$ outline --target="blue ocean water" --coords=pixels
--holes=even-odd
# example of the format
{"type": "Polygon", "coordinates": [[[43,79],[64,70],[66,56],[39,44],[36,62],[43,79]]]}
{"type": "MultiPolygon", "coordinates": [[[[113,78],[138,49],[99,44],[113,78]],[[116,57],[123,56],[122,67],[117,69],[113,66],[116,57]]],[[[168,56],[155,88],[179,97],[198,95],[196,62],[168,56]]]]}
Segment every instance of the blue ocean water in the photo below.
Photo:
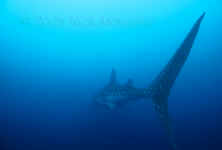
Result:
{"type": "Polygon", "coordinates": [[[204,12],[207,12],[190,55],[171,92],[169,99],[169,112],[172,119],[176,142],[181,149],[222,150],[222,100],[221,60],[222,52],[221,36],[222,16],[222,2],[214,0],[186,0],[181,1],[171,0],[129,0],[113,1],[97,0],[93,1],[85,0],[80,1],[40,0],[9,0],[1,1],[0,38],[1,53],[0,58],[0,87],[1,91],[0,112],[0,149],[16,150],[62,149],[66,150],[81,149],[133,149],[166,150],[171,149],[166,135],[156,114],[153,110],[151,101],[142,101],[134,104],[130,104],[122,109],[115,112],[108,112],[98,108],[93,108],[91,104],[93,95],[108,82],[112,68],[116,69],[119,82],[123,83],[132,77],[137,87],[147,87],[152,80],[169,60],[181,43],[198,17],[204,12]]]}

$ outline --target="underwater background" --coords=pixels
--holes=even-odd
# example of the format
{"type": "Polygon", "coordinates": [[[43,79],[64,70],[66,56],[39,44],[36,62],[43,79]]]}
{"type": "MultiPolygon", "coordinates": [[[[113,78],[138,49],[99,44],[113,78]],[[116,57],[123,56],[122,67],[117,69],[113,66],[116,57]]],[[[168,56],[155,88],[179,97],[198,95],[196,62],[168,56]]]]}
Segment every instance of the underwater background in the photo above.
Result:
{"type": "Polygon", "coordinates": [[[222,150],[222,75],[222,44],[221,40],[222,30],[222,1],[214,0],[121,0],[117,1],[97,0],[92,1],[86,0],[10,0],[1,0],[0,5],[0,50],[0,97],[0,150],[41,150],[106,149],[129,149],[170,150],[169,142],[157,116],[153,110],[151,101],[140,101],[129,105],[115,112],[109,112],[103,109],[91,107],[93,95],[108,82],[112,68],[117,69],[118,82],[125,83],[130,77],[134,80],[136,87],[147,87],[168,61],[182,42],[196,20],[204,11],[206,14],[190,55],[171,92],[169,99],[169,112],[172,119],[176,142],[181,150],[185,149],[218,150],[222,150]]]}

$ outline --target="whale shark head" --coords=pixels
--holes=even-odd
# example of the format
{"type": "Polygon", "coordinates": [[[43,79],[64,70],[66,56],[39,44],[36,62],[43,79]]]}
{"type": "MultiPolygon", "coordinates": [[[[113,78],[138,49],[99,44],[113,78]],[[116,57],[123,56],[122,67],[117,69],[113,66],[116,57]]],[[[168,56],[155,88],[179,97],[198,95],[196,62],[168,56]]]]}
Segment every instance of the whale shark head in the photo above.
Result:
{"type": "Polygon", "coordinates": [[[111,110],[112,109],[116,108],[121,101],[127,98],[124,98],[126,97],[120,95],[116,95],[112,92],[107,92],[105,89],[104,91],[97,95],[94,99],[95,102],[100,105],[104,106],[109,109],[111,110]]]}

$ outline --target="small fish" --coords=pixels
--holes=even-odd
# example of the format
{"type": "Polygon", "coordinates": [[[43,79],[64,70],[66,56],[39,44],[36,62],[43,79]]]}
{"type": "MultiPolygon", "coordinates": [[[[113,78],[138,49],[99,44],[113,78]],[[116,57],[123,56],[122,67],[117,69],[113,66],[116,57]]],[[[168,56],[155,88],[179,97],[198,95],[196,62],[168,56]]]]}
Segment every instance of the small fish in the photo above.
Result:
{"type": "Polygon", "coordinates": [[[176,52],[163,69],[158,75],[151,83],[151,85],[146,88],[136,88],[134,85],[132,80],[130,78],[126,84],[119,84],[117,81],[116,72],[114,68],[112,70],[109,83],[103,88],[99,91],[97,95],[93,99],[96,104],[102,105],[108,109],[111,110],[125,105],[129,102],[143,99],[148,100],[146,99],[151,99],[153,103],[154,110],[157,112],[162,123],[167,132],[172,148],[176,150],[176,145],[172,133],[172,129],[170,120],[168,112],[168,98],[170,94],[170,91],[174,84],[174,83],[186,61],[189,55],[196,37],[200,27],[200,25],[206,13],[203,13],[201,17],[197,20],[193,27],[181,45],[176,52]]]}

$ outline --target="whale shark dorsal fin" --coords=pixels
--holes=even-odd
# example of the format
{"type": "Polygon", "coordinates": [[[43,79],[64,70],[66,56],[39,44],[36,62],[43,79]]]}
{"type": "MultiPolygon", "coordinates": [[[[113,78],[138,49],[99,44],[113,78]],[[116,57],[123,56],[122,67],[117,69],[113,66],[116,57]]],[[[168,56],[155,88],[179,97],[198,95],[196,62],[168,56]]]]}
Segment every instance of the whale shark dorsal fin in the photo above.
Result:
{"type": "Polygon", "coordinates": [[[116,85],[117,83],[116,72],[117,71],[113,68],[111,72],[109,83],[109,85],[116,85]]]}
{"type": "Polygon", "coordinates": [[[175,150],[176,145],[173,139],[173,136],[171,128],[170,121],[168,113],[168,98],[170,94],[170,91],[174,84],[176,79],[178,76],[180,72],[188,57],[196,37],[200,27],[201,22],[203,19],[206,13],[202,13],[204,14],[198,19],[181,45],[177,50],[173,57],[170,59],[168,63],[159,74],[152,82],[149,88],[148,89],[153,102],[155,111],[159,114],[160,119],[163,125],[166,129],[172,146],[175,150]]]}
{"type": "Polygon", "coordinates": [[[126,84],[127,87],[133,87],[134,85],[133,80],[132,79],[128,79],[127,83],[126,84]]]}

